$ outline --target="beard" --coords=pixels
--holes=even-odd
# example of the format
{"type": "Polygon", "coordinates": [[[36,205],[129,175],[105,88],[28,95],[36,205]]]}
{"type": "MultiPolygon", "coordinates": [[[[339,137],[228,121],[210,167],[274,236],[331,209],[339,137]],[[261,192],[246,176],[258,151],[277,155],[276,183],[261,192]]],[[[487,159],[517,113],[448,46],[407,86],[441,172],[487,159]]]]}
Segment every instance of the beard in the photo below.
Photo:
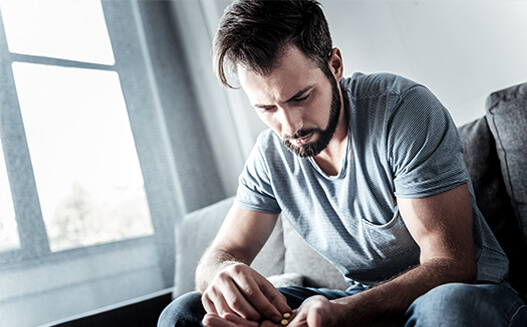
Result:
{"type": "Polygon", "coordinates": [[[336,81],[332,75],[329,79],[332,89],[332,97],[329,120],[325,129],[316,128],[304,129],[300,130],[292,136],[287,135],[282,138],[282,142],[289,151],[302,158],[313,157],[317,155],[326,148],[335,133],[338,122],[342,104],[336,81]],[[298,146],[291,143],[290,140],[304,137],[312,133],[320,135],[316,141],[303,145],[298,146]]]}

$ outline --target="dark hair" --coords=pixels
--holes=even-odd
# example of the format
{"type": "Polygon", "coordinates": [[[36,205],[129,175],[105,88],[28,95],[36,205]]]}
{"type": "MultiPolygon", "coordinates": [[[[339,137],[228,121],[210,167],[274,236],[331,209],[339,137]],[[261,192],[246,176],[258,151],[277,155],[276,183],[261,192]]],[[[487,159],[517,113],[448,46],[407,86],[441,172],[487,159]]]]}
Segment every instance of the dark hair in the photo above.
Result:
{"type": "Polygon", "coordinates": [[[238,63],[262,75],[269,74],[282,54],[286,44],[292,44],[296,46],[307,56],[317,63],[326,75],[330,72],[328,66],[328,57],[332,49],[332,42],[327,22],[318,1],[314,0],[285,0],[281,1],[273,0],[235,0],[225,11],[214,39],[213,47],[214,69],[221,84],[232,88],[226,77],[225,67],[228,62],[235,73],[238,63]]]}

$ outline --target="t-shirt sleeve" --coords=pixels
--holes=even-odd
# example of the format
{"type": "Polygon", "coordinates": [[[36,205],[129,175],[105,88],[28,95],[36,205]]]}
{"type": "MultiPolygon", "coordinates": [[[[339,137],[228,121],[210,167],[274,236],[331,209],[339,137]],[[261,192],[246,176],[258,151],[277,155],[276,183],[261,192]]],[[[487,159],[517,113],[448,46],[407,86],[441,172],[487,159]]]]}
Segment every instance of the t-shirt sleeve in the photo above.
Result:
{"type": "Polygon", "coordinates": [[[395,195],[404,198],[418,198],[438,194],[468,182],[468,174],[463,159],[463,148],[457,128],[448,112],[434,95],[426,87],[418,85],[413,87],[402,94],[398,103],[391,114],[388,126],[388,138],[387,142],[389,159],[394,179],[395,195]]]}
{"type": "Polygon", "coordinates": [[[239,178],[239,183],[237,193],[235,200],[235,205],[239,208],[275,214],[279,214],[281,210],[277,202],[272,185],[270,177],[270,171],[261,145],[262,137],[260,136],[257,141],[246,162],[244,168],[239,178]]]}

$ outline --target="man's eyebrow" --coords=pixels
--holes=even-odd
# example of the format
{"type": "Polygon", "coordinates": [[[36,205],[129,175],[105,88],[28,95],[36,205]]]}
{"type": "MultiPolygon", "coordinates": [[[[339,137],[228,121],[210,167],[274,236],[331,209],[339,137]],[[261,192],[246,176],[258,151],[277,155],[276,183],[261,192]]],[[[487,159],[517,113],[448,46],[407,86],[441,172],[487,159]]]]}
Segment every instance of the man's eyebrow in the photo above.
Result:
{"type": "MultiPolygon", "coordinates": [[[[305,93],[314,88],[314,85],[310,85],[295,93],[292,97],[285,101],[285,103],[288,103],[293,101],[298,98],[299,98],[305,93]]],[[[269,108],[273,108],[274,106],[275,105],[256,104],[252,105],[257,108],[267,109],[269,108]]]]}

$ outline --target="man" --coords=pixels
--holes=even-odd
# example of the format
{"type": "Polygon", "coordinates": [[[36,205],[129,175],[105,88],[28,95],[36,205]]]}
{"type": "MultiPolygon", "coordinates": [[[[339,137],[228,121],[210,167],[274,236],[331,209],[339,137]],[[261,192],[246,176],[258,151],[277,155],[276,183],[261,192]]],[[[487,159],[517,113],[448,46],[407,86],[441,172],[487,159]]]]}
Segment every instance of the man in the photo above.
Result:
{"type": "Polygon", "coordinates": [[[261,134],[241,176],[237,197],[216,238],[201,260],[196,273],[197,292],[185,295],[171,304],[160,317],[160,326],[187,325],[228,326],[276,326],[284,313],[292,313],[288,326],[372,326],[376,325],[461,326],[524,326],[527,320],[525,304],[507,284],[508,261],[477,208],[463,160],[462,147],[457,130],[446,110],[425,87],[398,76],[385,74],[343,76],[343,60],[339,49],[333,48],[326,20],[316,0],[281,1],[241,0],[233,3],[224,14],[214,42],[216,71],[222,84],[230,86],[223,68],[229,64],[259,116],[271,128],[261,134]],[[346,291],[292,287],[278,290],[249,266],[269,236],[281,212],[305,240],[339,269],[353,287],[346,291]]]}

